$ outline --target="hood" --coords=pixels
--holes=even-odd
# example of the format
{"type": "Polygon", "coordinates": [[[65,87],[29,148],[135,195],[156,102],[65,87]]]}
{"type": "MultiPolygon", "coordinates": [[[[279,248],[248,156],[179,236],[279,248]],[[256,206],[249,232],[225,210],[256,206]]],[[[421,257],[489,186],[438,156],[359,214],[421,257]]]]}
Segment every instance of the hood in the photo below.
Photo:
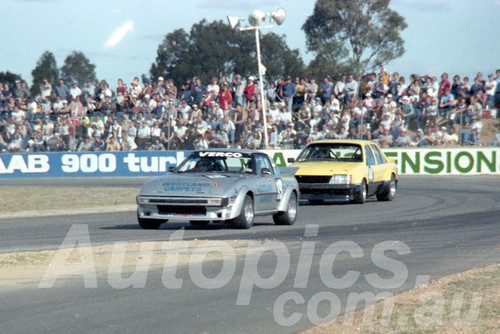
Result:
{"type": "Polygon", "coordinates": [[[310,162],[297,162],[292,165],[292,167],[299,167],[299,170],[294,174],[299,176],[302,175],[322,175],[345,174],[349,174],[353,173],[355,169],[362,168],[363,164],[361,163],[348,162],[334,161],[312,161],[310,162]]]}
{"type": "Polygon", "coordinates": [[[233,185],[241,181],[244,182],[249,177],[244,175],[219,174],[211,173],[173,173],[161,177],[155,178],[145,183],[142,187],[140,193],[150,195],[188,196],[223,196],[229,189],[233,189],[233,185]]]}

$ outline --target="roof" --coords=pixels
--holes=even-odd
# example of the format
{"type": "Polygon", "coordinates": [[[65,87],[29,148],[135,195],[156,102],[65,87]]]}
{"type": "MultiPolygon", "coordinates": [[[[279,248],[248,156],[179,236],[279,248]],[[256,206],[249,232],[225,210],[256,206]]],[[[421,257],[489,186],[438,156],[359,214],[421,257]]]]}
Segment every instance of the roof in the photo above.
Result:
{"type": "Polygon", "coordinates": [[[192,151],[191,153],[202,152],[236,152],[246,154],[265,154],[265,152],[260,151],[256,150],[244,149],[239,149],[233,148],[235,149],[229,148],[209,148],[205,149],[201,149],[192,151]]]}
{"type": "Polygon", "coordinates": [[[375,144],[373,141],[363,140],[340,139],[330,139],[328,140],[320,140],[312,142],[308,145],[314,144],[318,144],[316,143],[323,144],[337,144],[341,143],[350,144],[364,145],[369,144],[375,144]]]}

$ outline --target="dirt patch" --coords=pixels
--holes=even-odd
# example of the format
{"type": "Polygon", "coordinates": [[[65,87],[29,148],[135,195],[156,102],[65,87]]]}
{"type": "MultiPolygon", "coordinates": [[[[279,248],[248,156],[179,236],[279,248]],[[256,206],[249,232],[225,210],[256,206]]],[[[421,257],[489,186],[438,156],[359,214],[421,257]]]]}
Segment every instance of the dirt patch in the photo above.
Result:
{"type": "Polygon", "coordinates": [[[337,318],[333,322],[307,330],[303,334],[352,333],[475,333],[500,333],[500,263],[488,267],[476,269],[446,277],[433,281],[428,284],[379,302],[365,309],[337,318]],[[388,312],[389,308],[392,304],[392,310],[388,312]]]}

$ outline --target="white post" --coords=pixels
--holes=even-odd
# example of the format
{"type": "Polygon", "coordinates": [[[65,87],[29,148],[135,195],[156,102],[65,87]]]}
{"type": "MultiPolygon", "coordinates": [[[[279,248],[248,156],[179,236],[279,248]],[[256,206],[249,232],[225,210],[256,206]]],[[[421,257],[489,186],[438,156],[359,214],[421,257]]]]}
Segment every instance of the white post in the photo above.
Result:
{"type": "Polygon", "coordinates": [[[261,102],[263,122],[264,131],[264,143],[263,148],[266,149],[268,148],[268,136],[267,130],[266,107],[264,90],[263,73],[261,61],[260,48],[260,40],[259,31],[260,31],[259,27],[255,27],[256,45],[258,65],[260,88],[261,102]]]}

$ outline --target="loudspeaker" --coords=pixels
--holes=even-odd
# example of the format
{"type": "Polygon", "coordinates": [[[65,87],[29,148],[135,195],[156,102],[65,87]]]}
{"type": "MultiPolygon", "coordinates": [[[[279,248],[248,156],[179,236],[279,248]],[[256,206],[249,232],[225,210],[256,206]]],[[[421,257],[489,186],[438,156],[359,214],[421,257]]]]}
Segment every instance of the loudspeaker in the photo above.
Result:
{"type": "Polygon", "coordinates": [[[248,18],[250,25],[255,26],[260,26],[264,22],[266,15],[265,13],[260,10],[253,10],[250,14],[248,18]]]}
{"type": "Polygon", "coordinates": [[[280,25],[284,22],[286,14],[286,12],[284,8],[280,8],[276,11],[271,13],[271,18],[279,25],[280,25]]]}
{"type": "Polygon", "coordinates": [[[229,24],[231,27],[233,29],[239,25],[240,23],[240,19],[239,17],[227,16],[227,21],[228,19],[229,24]]]}

